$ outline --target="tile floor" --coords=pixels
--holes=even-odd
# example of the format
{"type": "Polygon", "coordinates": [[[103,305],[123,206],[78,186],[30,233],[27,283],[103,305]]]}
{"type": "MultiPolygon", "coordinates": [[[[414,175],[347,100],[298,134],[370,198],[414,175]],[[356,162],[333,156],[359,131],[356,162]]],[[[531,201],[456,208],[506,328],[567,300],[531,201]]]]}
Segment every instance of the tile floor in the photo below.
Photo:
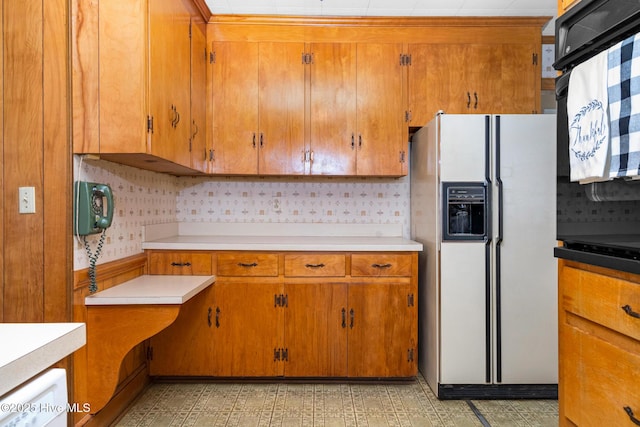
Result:
{"type": "Polygon", "coordinates": [[[423,378],[419,377],[416,381],[398,384],[331,384],[262,383],[152,383],[115,425],[123,427],[140,426],[335,426],[477,426],[481,427],[558,426],[557,400],[505,400],[441,401],[436,398],[423,378]]]}

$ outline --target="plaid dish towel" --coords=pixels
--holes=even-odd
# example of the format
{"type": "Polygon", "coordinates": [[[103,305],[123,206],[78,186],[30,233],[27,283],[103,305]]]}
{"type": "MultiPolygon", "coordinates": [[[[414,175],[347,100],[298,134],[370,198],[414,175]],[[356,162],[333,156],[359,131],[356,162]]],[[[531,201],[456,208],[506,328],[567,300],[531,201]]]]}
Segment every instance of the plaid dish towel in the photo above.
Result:
{"type": "Polygon", "coordinates": [[[611,149],[610,178],[625,177],[636,178],[640,173],[640,32],[608,49],[608,89],[610,124],[611,149]]]}

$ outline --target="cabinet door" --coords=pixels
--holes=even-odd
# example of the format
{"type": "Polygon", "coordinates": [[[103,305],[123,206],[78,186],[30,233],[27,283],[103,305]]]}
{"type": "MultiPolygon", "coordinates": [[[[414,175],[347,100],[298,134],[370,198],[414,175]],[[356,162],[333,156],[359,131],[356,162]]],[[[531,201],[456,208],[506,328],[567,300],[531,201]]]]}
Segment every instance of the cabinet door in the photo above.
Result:
{"type": "Polygon", "coordinates": [[[152,154],[185,166],[190,166],[189,140],[190,104],[190,41],[189,37],[190,15],[182,1],[162,0],[149,3],[150,25],[149,47],[150,78],[149,87],[150,109],[153,120],[153,127],[150,150],[152,154]]]}
{"type": "Polygon", "coordinates": [[[259,43],[259,92],[258,96],[259,108],[259,163],[258,172],[262,175],[288,175],[305,174],[305,152],[304,137],[305,115],[305,67],[302,60],[304,49],[304,43],[265,43],[259,43]]]}
{"type": "Polygon", "coordinates": [[[383,283],[364,283],[350,284],[348,296],[349,308],[348,317],[348,376],[353,377],[402,377],[415,376],[417,372],[417,344],[416,339],[417,312],[415,304],[411,299],[412,285],[391,282],[383,283]]]}
{"type": "Polygon", "coordinates": [[[412,117],[410,126],[422,126],[432,119],[439,110],[452,114],[532,113],[538,110],[539,98],[539,66],[533,65],[532,56],[536,50],[534,45],[522,44],[515,45],[504,44],[480,45],[444,44],[440,45],[416,44],[409,47],[413,63],[409,68],[409,107],[412,117]]]}
{"type": "Polygon", "coordinates": [[[213,330],[213,351],[212,355],[214,375],[221,376],[246,376],[250,377],[271,376],[282,376],[284,369],[284,362],[275,356],[276,351],[283,348],[283,331],[284,309],[276,303],[276,297],[283,293],[283,284],[263,278],[246,278],[239,280],[219,279],[214,285],[213,330]]]}
{"type": "MultiPolygon", "coordinates": [[[[74,150],[78,151],[77,143],[82,145],[82,152],[99,153],[147,152],[147,116],[149,112],[147,101],[148,78],[147,65],[148,43],[149,37],[155,37],[158,26],[153,10],[156,6],[150,11],[151,25],[150,31],[145,25],[147,21],[147,2],[142,0],[118,2],[111,1],[94,3],[99,9],[99,16],[92,16],[92,9],[82,11],[88,19],[80,32],[89,40],[79,39],[74,63],[80,71],[72,77],[81,79],[74,87],[74,95],[82,98],[82,108],[74,108],[74,132],[80,132],[82,136],[74,140],[74,150]],[[98,22],[98,35],[90,36],[92,24],[98,22]],[[96,70],[91,62],[97,58],[100,66],[96,70]],[[81,122],[77,123],[77,113],[82,115],[81,122]],[[83,42],[90,43],[86,47],[83,42]],[[94,121],[97,115],[99,121],[94,121]]],[[[152,69],[159,69],[160,58],[154,57],[150,65],[152,69]]]]}
{"type": "Polygon", "coordinates": [[[404,68],[400,63],[400,57],[403,52],[403,44],[393,44],[371,43],[371,44],[357,44],[357,112],[358,132],[356,136],[357,156],[357,175],[385,175],[396,176],[406,174],[406,163],[402,161],[402,152],[406,153],[408,141],[407,128],[404,118],[405,104],[404,94],[405,78],[404,68]]]}
{"type": "Polygon", "coordinates": [[[285,343],[288,350],[288,361],[285,368],[285,375],[292,377],[343,377],[347,375],[347,284],[333,283],[319,283],[300,283],[286,284],[287,306],[285,310],[285,343]]]}
{"type": "Polygon", "coordinates": [[[505,113],[502,104],[502,81],[503,59],[501,45],[466,45],[462,51],[466,66],[466,90],[472,102],[468,105],[467,112],[477,114],[505,113]]]}
{"type": "Polygon", "coordinates": [[[541,46],[530,44],[506,44],[501,46],[502,67],[500,84],[501,96],[501,113],[506,112],[514,114],[527,114],[536,113],[540,111],[541,71],[540,60],[534,65],[533,56],[535,52],[541,59],[541,46]]]}
{"type": "Polygon", "coordinates": [[[356,75],[356,45],[352,43],[316,43],[309,46],[314,61],[310,67],[310,115],[309,120],[311,157],[310,158],[310,175],[355,175],[356,171],[356,75]]]}
{"type": "Polygon", "coordinates": [[[206,74],[207,70],[206,33],[206,25],[201,16],[198,15],[192,18],[191,57],[191,118],[190,141],[191,167],[196,170],[203,172],[208,172],[208,156],[205,137],[206,131],[206,74]]]}
{"type": "Polygon", "coordinates": [[[149,368],[150,375],[167,376],[208,376],[213,375],[213,365],[211,356],[213,349],[213,287],[211,286],[193,297],[182,306],[177,318],[170,326],[151,338],[152,355],[149,368]]]}
{"type": "Polygon", "coordinates": [[[211,172],[219,174],[256,174],[258,170],[257,144],[258,140],[258,107],[256,101],[258,97],[258,43],[242,42],[214,42],[212,46],[213,63],[211,64],[212,112],[210,118],[212,125],[211,147],[212,151],[211,172]]]}

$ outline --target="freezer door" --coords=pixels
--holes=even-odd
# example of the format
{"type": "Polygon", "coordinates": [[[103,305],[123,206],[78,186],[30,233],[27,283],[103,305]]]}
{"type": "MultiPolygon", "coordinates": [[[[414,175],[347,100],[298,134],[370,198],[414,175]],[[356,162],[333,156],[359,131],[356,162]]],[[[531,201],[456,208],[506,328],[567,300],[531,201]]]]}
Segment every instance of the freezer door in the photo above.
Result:
{"type": "Polygon", "coordinates": [[[557,382],[557,265],[552,250],[556,246],[555,167],[555,115],[504,115],[494,117],[494,129],[500,129],[499,138],[493,144],[501,149],[495,160],[496,175],[494,179],[494,234],[496,267],[494,304],[496,336],[494,362],[494,381],[506,384],[551,384],[557,382]]]}
{"type": "Polygon", "coordinates": [[[488,148],[486,144],[489,130],[486,121],[489,116],[481,115],[452,115],[442,114],[440,118],[440,136],[439,140],[440,150],[440,178],[441,182],[450,181],[483,181],[486,177],[486,153],[488,148]]]}

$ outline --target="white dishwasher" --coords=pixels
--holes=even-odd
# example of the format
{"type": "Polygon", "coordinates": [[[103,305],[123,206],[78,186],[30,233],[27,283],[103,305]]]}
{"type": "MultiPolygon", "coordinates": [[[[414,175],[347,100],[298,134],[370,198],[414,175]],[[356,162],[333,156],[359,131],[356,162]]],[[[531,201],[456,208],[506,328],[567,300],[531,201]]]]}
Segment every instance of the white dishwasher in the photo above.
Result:
{"type": "Polygon", "coordinates": [[[67,426],[67,409],[68,405],[67,396],[66,373],[65,369],[55,368],[48,370],[26,382],[0,398],[0,427],[27,427],[63,427],[67,426]]]}

